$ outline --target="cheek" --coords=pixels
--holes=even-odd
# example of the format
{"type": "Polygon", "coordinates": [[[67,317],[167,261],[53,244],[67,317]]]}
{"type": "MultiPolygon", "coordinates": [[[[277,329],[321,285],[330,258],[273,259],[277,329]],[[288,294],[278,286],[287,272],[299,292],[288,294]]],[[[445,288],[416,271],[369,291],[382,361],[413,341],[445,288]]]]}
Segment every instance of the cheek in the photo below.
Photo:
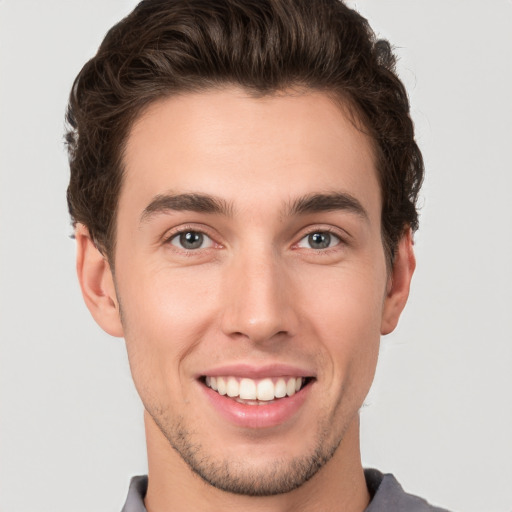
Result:
{"type": "MultiPolygon", "coordinates": [[[[205,332],[210,326],[208,319],[213,317],[214,298],[211,287],[211,279],[200,275],[191,282],[189,274],[148,269],[135,278],[136,272],[118,277],[122,285],[118,289],[122,313],[123,326],[130,365],[134,380],[138,388],[146,388],[150,387],[156,395],[171,385],[173,394],[179,389],[184,377],[182,363],[187,360],[187,356],[205,337],[205,332]]],[[[142,395],[144,391],[139,389],[142,395]]]]}
{"type": "Polygon", "coordinates": [[[148,268],[138,275],[134,272],[123,280],[123,287],[119,290],[123,306],[126,313],[124,319],[130,330],[141,336],[149,338],[152,344],[161,342],[179,347],[186,333],[192,334],[200,328],[204,317],[213,298],[214,289],[213,284],[213,276],[196,266],[195,270],[171,269],[167,268],[155,269],[148,268]]]}
{"type": "Polygon", "coordinates": [[[317,338],[323,341],[327,353],[332,358],[331,367],[335,380],[345,380],[353,372],[365,372],[371,380],[377,359],[380,337],[380,329],[385,281],[382,277],[382,273],[369,271],[367,266],[364,271],[354,270],[332,269],[323,275],[311,274],[308,280],[315,288],[309,287],[310,292],[301,294],[304,314],[309,320],[317,338]]]}

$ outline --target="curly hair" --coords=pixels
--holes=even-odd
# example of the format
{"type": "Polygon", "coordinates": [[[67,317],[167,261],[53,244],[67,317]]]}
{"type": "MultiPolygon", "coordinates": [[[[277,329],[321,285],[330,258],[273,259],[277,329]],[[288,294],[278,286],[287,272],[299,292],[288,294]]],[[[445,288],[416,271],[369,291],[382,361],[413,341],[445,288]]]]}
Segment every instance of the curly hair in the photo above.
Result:
{"type": "Polygon", "coordinates": [[[67,195],[69,211],[73,222],[85,224],[97,246],[113,264],[115,245],[116,211],[123,178],[123,151],[132,124],[148,105],[158,99],[178,93],[203,91],[229,84],[241,86],[252,94],[264,96],[295,87],[322,91],[333,96],[350,109],[373,142],[382,197],[382,240],[388,264],[392,262],[397,245],[406,228],[418,228],[417,199],[424,171],[421,153],[415,141],[407,94],[395,71],[395,58],[388,41],[377,40],[366,19],[337,0],[145,0],[108,32],[96,55],[86,63],[76,78],[71,92],[66,116],[68,127],[66,136],[71,174],[67,195]]]}

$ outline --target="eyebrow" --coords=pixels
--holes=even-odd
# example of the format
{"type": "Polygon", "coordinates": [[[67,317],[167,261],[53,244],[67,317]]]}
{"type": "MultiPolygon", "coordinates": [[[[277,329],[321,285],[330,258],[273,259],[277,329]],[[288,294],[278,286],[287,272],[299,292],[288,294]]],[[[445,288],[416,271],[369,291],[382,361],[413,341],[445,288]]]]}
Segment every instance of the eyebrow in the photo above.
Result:
{"type": "Polygon", "coordinates": [[[287,214],[289,216],[330,211],[343,210],[357,215],[367,221],[369,220],[369,215],[358,199],[347,193],[339,192],[332,192],[334,193],[310,194],[300,197],[289,204],[287,214]]]}
{"type": "MultiPolygon", "coordinates": [[[[146,222],[155,215],[175,211],[192,211],[200,213],[217,214],[228,216],[233,216],[233,205],[223,199],[206,194],[192,193],[185,193],[181,194],[162,194],[155,196],[143,211],[140,217],[140,223],[146,222]]],[[[285,216],[301,215],[329,211],[344,210],[356,214],[365,220],[369,220],[368,213],[357,199],[347,193],[335,192],[331,193],[314,193],[297,198],[287,205],[285,216]]]]}
{"type": "Polygon", "coordinates": [[[231,216],[233,209],[231,204],[222,199],[205,194],[189,193],[181,194],[163,194],[155,196],[143,211],[140,217],[140,223],[146,222],[155,215],[175,211],[191,211],[201,213],[218,214],[231,216]]]}

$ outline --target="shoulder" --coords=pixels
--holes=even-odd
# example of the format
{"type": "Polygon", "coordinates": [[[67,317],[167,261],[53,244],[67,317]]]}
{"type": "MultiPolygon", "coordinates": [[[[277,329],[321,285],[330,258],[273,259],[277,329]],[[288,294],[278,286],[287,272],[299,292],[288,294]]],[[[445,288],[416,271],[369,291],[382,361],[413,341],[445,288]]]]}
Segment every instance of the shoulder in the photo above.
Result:
{"type": "Polygon", "coordinates": [[[147,512],[144,503],[144,498],[146,494],[147,490],[148,481],[148,477],[144,475],[145,476],[136,476],[131,479],[130,484],[128,495],[125,503],[121,511],[122,512],[147,512]]]}
{"type": "Polygon", "coordinates": [[[430,505],[427,501],[419,497],[406,493],[396,479],[392,474],[383,474],[377,470],[373,469],[365,469],[365,476],[368,489],[372,498],[370,503],[365,512],[448,512],[447,510],[430,505]]]}

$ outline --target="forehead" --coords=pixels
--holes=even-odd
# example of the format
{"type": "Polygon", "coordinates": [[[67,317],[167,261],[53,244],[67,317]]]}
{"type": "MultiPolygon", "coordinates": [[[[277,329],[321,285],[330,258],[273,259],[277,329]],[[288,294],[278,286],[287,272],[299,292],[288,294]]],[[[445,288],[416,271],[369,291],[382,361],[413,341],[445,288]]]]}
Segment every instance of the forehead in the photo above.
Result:
{"type": "Polygon", "coordinates": [[[233,205],[234,210],[252,208],[254,213],[262,209],[263,203],[277,206],[308,194],[342,192],[351,194],[380,219],[380,195],[371,140],[354,125],[349,115],[327,95],[319,92],[285,93],[256,98],[241,89],[233,87],[212,91],[176,95],[153,103],[135,122],[129,134],[124,155],[125,175],[120,197],[119,214],[128,210],[142,212],[152,198],[163,193],[204,193],[221,197],[233,205]]]}

